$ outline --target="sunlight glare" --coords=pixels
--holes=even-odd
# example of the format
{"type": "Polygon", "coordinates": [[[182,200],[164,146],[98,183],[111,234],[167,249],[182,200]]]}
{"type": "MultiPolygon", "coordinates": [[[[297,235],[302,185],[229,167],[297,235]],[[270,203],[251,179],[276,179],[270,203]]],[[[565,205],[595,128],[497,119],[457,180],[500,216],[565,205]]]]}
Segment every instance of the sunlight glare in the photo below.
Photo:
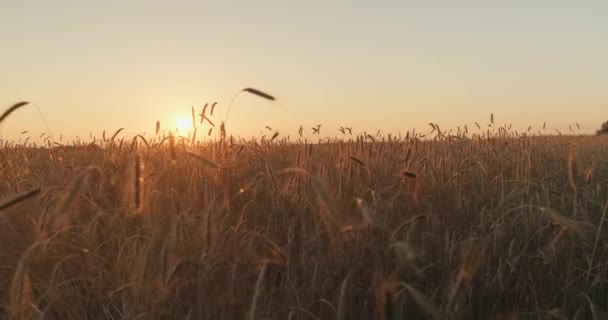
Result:
{"type": "Polygon", "coordinates": [[[187,132],[192,130],[193,129],[192,124],[192,120],[186,117],[181,117],[177,119],[176,124],[176,130],[177,128],[179,132],[187,132]]]}

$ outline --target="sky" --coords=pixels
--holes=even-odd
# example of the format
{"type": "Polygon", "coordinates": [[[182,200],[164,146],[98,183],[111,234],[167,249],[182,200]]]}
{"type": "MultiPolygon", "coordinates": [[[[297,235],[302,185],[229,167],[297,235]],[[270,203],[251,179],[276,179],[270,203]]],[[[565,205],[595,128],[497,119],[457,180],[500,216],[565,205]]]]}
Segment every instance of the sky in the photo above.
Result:
{"type": "Polygon", "coordinates": [[[45,133],[43,116],[54,135],[87,137],[124,127],[124,134],[153,133],[157,119],[163,128],[175,128],[181,119],[190,117],[191,106],[200,111],[206,102],[218,102],[215,119],[221,121],[236,91],[251,86],[278,97],[276,104],[245,93],[235,98],[227,125],[229,132],[242,136],[259,135],[267,125],[284,134],[295,134],[301,124],[307,129],[322,123],[322,135],[337,136],[339,126],[353,127],[355,131],[404,132],[411,129],[428,130],[430,121],[448,129],[477,121],[487,123],[493,112],[498,123],[512,123],[515,128],[540,127],[546,121],[548,127],[565,131],[569,124],[579,123],[585,132],[592,132],[608,119],[608,1],[406,1],[263,1],[111,1],[18,1],[0,0],[0,109],[24,99],[34,104],[16,112],[0,126],[3,137],[19,137],[20,132],[45,133]]]}

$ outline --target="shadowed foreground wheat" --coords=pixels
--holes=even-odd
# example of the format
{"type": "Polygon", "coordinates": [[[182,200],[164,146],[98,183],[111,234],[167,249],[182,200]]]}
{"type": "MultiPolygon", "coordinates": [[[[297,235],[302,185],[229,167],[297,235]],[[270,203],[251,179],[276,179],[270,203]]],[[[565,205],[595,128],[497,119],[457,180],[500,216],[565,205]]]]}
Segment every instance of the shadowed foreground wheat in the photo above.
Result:
{"type": "Polygon", "coordinates": [[[228,137],[223,141],[202,143],[174,137],[128,138],[94,139],[95,143],[57,144],[44,149],[3,141],[0,192],[0,215],[0,318],[89,319],[398,319],[604,319],[608,314],[608,235],[602,227],[608,205],[608,141],[605,137],[543,136],[533,137],[491,127],[483,136],[451,135],[432,125],[438,136],[428,141],[411,132],[404,138],[368,134],[327,142],[290,142],[288,135],[265,139],[239,140],[228,137]]]}

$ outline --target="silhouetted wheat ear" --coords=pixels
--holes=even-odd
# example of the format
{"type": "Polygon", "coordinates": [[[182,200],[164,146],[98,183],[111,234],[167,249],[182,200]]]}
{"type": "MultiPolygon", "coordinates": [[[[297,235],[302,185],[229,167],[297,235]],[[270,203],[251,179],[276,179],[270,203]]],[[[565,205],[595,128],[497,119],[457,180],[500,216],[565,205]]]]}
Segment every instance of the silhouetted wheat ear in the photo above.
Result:
{"type": "Polygon", "coordinates": [[[113,135],[110,140],[112,143],[116,137],[124,128],[121,128],[117,130],[113,135]]]}
{"type": "Polygon", "coordinates": [[[258,96],[272,101],[275,101],[275,97],[271,95],[256,89],[252,88],[245,88],[241,91],[246,92],[247,92],[258,96]]]}
{"type": "Polygon", "coordinates": [[[202,111],[200,115],[201,119],[200,118],[200,123],[201,125],[204,121],[206,113],[207,108],[209,104],[207,102],[204,106],[202,111]]]}
{"type": "Polygon", "coordinates": [[[194,107],[191,107],[191,111],[192,127],[195,128],[196,128],[196,116],[194,107]]]}
{"type": "Polygon", "coordinates": [[[161,127],[160,126],[160,121],[157,121],[156,124],[156,128],[155,132],[156,130],[156,135],[159,135],[161,127]]]}
{"type": "Polygon", "coordinates": [[[277,133],[274,133],[271,139],[271,141],[273,141],[278,137],[279,133],[280,132],[275,132],[277,133]]]}
{"type": "Polygon", "coordinates": [[[416,174],[415,174],[411,172],[405,171],[401,173],[406,177],[407,177],[411,178],[416,179],[416,174]]]}
{"type": "Polygon", "coordinates": [[[136,135],[133,139],[133,141],[135,141],[139,138],[146,146],[146,147],[150,148],[150,146],[147,140],[140,134],[136,135]]]}
{"type": "Polygon", "coordinates": [[[11,113],[24,106],[29,104],[29,102],[23,101],[21,102],[15,103],[15,104],[7,109],[0,117],[0,123],[6,119],[11,113]]]}

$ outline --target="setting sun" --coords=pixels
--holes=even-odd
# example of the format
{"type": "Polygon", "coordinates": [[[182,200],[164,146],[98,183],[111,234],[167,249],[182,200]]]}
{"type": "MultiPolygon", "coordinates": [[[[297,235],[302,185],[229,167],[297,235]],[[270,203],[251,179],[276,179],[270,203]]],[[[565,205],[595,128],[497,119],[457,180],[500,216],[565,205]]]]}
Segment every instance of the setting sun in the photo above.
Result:
{"type": "Polygon", "coordinates": [[[193,129],[192,124],[192,120],[186,117],[181,117],[177,119],[176,124],[176,129],[180,132],[187,132],[192,130],[193,129]]]}

